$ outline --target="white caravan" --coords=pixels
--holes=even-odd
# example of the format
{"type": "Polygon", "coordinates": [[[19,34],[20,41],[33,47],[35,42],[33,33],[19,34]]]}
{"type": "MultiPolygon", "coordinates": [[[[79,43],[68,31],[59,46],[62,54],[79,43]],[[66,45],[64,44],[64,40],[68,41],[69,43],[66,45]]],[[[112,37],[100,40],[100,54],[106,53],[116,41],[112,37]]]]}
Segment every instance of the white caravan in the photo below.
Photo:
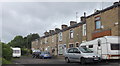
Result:
{"type": "Polygon", "coordinates": [[[100,55],[102,59],[120,59],[120,37],[116,36],[103,36],[105,37],[101,37],[90,41],[84,42],[79,45],[82,47],[86,47],[92,50],[96,53],[100,55]]]}
{"type": "Polygon", "coordinates": [[[12,48],[13,52],[12,56],[15,57],[21,57],[21,48],[12,48]]]}

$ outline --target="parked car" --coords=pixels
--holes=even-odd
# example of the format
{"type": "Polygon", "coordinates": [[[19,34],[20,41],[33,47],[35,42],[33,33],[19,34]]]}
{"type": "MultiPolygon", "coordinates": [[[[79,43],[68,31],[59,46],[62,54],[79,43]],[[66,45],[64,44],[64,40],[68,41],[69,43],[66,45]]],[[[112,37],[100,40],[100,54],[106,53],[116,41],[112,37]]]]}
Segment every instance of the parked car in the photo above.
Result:
{"type": "Polygon", "coordinates": [[[89,49],[85,47],[77,47],[75,48],[69,48],[65,54],[65,61],[68,63],[72,61],[77,61],[81,62],[81,64],[89,63],[92,62],[96,62],[100,61],[100,56],[98,54],[94,53],[92,53],[94,52],[89,49]]]}
{"type": "Polygon", "coordinates": [[[39,58],[39,54],[41,54],[41,51],[39,50],[34,50],[32,54],[32,57],[35,58],[39,58]]]}
{"type": "Polygon", "coordinates": [[[39,58],[45,59],[46,58],[52,58],[52,56],[49,52],[45,51],[46,52],[41,52],[41,54],[39,54],[39,58]]]}

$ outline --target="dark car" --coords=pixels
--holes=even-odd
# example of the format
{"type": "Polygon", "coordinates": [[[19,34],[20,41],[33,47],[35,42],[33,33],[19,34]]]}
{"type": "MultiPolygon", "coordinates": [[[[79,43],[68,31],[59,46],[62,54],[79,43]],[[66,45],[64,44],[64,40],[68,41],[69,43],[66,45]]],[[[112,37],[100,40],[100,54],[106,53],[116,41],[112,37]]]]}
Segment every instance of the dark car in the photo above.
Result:
{"type": "Polygon", "coordinates": [[[46,52],[41,52],[41,54],[39,54],[39,58],[45,59],[46,58],[52,58],[52,55],[48,52],[44,51],[46,52]]]}
{"type": "Polygon", "coordinates": [[[39,55],[42,53],[40,52],[33,52],[32,55],[33,58],[39,58],[39,55]]]}

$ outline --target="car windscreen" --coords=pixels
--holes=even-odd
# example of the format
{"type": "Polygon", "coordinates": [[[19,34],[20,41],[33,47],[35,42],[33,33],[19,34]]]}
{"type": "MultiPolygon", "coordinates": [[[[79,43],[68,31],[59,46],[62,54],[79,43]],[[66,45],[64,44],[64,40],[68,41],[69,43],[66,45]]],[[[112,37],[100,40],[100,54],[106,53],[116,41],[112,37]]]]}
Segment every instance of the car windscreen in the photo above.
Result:
{"type": "Polygon", "coordinates": [[[43,52],[40,54],[51,54],[48,52],[43,52]]]}
{"type": "Polygon", "coordinates": [[[82,51],[84,53],[93,53],[93,51],[88,48],[84,47],[79,47],[80,51],[82,51]]]}

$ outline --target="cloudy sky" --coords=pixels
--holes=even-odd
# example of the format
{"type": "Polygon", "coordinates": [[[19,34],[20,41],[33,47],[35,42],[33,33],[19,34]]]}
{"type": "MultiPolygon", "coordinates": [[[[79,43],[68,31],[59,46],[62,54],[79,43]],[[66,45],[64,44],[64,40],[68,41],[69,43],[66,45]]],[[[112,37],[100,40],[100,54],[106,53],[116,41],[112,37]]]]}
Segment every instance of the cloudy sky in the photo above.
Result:
{"type": "Polygon", "coordinates": [[[43,36],[43,33],[51,29],[57,28],[61,28],[62,23],[63,24],[65,24],[69,25],[69,23],[71,20],[74,21],[76,20],[76,12],[78,12],[78,17],[83,16],[83,13],[86,12],[88,16],[89,15],[93,13],[95,9],[100,9],[105,8],[112,5],[113,2],[101,2],[103,3],[97,2],[3,2],[5,3],[0,3],[0,27],[1,25],[0,32],[0,38],[2,42],[6,42],[6,43],[12,40],[16,35],[20,35],[25,36],[31,33],[37,33],[41,36],[43,36]]]}

